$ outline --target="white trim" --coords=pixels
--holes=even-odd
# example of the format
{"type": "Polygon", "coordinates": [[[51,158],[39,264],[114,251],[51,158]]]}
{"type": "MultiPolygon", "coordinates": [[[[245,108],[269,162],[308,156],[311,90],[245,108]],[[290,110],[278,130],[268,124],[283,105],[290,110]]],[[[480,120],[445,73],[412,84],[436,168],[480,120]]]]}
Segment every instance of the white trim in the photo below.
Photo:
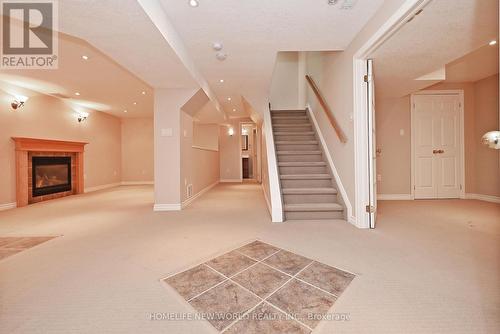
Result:
{"type": "Polygon", "coordinates": [[[272,211],[271,210],[272,222],[280,223],[284,221],[283,207],[278,170],[274,139],[271,118],[271,111],[266,107],[263,112],[264,115],[263,120],[263,124],[265,132],[267,161],[268,169],[268,178],[272,211]]]}
{"type": "Polygon", "coordinates": [[[353,104],[354,141],[355,179],[355,201],[354,205],[356,218],[356,226],[360,228],[370,228],[369,214],[365,212],[365,207],[369,202],[369,189],[368,185],[370,181],[369,176],[368,153],[368,135],[367,100],[366,87],[363,78],[366,73],[366,59],[381,45],[403,26],[410,17],[417,11],[425,6],[431,0],[406,0],[395,12],[355,53],[353,57],[353,95],[354,99],[353,104]]]}
{"type": "Polygon", "coordinates": [[[154,204],[153,211],[157,212],[166,211],[179,211],[182,209],[182,205],[179,203],[177,204],[154,204]]]}
{"type": "Polygon", "coordinates": [[[266,204],[270,215],[272,216],[272,213],[271,204],[268,197],[263,183],[261,183],[261,187],[263,191],[265,199],[266,204]]]}
{"type": "Polygon", "coordinates": [[[413,198],[411,194],[377,194],[377,200],[413,200],[413,198]]]}
{"type": "Polygon", "coordinates": [[[91,187],[87,187],[84,189],[84,193],[94,192],[97,191],[111,188],[119,186],[123,184],[121,182],[118,182],[114,183],[107,184],[91,187]]]}
{"type": "Polygon", "coordinates": [[[194,195],[182,202],[181,206],[182,208],[183,209],[188,206],[199,197],[210,190],[214,187],[219,184],[219,181],[217,181],[212,184],[206,187],[194,195]]]}
{"type": "Polygon", "coordinates": [[[242,179],[222,179],[218,182],[223,183],[242,183],[242,179]]]}
{"type": "Polygon", "coordinates": [[[500,197],[496,196],[487,195],[470,193],[466,193],[465,196],[466,199],[480,200],[483,201],[495,203],[500,203],[500,197]]]}
{"type": "Polygon", "coordinates": [[[339,191],[342,198],[343,202],[346,207],[346,214],[347,220],[351,223],[355,225],[356,218],[352,214],[352,206],[348,197],[347,193],[336,168],[327,145],[316,118],[309,103],[306,104],[306,109],[312,120],[317,133],[323,148],[323,151],[327,159],[336,182],[339,191]]]}
{"type": "Polygon", "coordinates": [[[411,123],[411,188],[410,188],[412,199],[416,198],[415,197],[415,131],[414,108],[415,102],[414,97],[421,95],[454,95],[458,96],[460,101],[459,118],[459,143],[460,147],[459,150],[460,182],[461,188],[459,192],[459,198],[465,198],[465,149],[464,110],[465,106],[464,95],[464,90],[423,90],[412,94],[411,95],[410,103],[411,123]]]}
{"type": "Polygon", "coordinates": [[[0,211],[3,211],[15,208],[17,207],[17,203],[15,202],[11,203],[0,204],[0,211]]]}
{"type": "Polygon", "coordinates": [[[122,186],[137,185],[154,185],[154,181],[122,181],[121,184],[122,186]]]}

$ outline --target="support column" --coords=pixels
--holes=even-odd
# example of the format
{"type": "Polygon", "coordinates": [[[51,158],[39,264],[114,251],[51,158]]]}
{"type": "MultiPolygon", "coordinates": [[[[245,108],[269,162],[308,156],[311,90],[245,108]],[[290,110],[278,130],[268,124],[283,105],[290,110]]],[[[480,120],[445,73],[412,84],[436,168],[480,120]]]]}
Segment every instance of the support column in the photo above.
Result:
{"type": "Polygon", "coordinates": [[[154,176],[155,200],[154,211],[172,211],[181,210],[181,134],[181,107],[195,94],[198,89],[155,89],[154,108],[154,176]]]}

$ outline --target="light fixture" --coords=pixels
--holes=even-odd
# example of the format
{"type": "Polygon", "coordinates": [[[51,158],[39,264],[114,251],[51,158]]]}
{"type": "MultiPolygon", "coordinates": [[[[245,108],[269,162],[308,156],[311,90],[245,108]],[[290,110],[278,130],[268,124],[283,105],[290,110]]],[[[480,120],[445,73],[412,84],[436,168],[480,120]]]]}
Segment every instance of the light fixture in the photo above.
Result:
{"type": "Polygon", "coordinates": [[[488,45],[493,46],[497,44],[497,41],[495,40],[493,40],[488,43],[490,44],[488,45]]]}
{"type": "Polygon", "coordinates": [[[489,148],[496,149],[500,149],[500,131],[490,131],[485,134],[482,138],[482,144],[489,147],[489,148]]]}
{"type": "Polygon", "coordinates": [[[89,113],[81,111],[79,112],[77,112],[77,119],[79,123],[83,122],[83,121],[87,120],[87,119],[89,115],[89,113]]]}
{"type": "Polygon", "coordinates": [[[77,96],[78,96],[82,95],[78,92],[75,92],[76,97],[77,96]]]}
{"type": "Polygon", "coordinates": [[[219,61],[223,61],[226,60],[227,56],[228,55],[222,52],[217,52],[216,57],[219,61]]]}
{"type": "Polygon", "coordinates": [[[15,110],[22,108],[25,104],[28,99],[28,97],[20,95],[16,95],[14,100],[11,104],[12,109],[15,110]]]}
{"type": "Polygon", "coordinates": [[[327,1],[328,5],[333,5],[337,4],[338,0],[329,0],[327,1]]]}
{"type": "Polygon", "coordinates": [[[220,83],[224,83],[224,79],[220,79],[219,81],[220,83]]]}
{"type": "Polygon", "coordinates": [[[127,113],[129,111],[127,110],[123,110],[124,113],[127,113]]]}
{"type": "Polygon", "coordinates": [[[141,95],[142,93],[142,95],[146,95],[146,91],[142,91],[141,95]]]}
{"type": "Polygon", "coordinates": [[[87,60],[90,58],[86,55],[82,55],[81,59],[82,58],[83,60],[87,60]]]}
{"type": "Polygon", "coordinates": [[[231,136],[235,135],[234,134],[234,130],[231,126],[228,131],[228,135],[231,136]]]}
{"type": "Polygon", "coordinates": [[[133,105],[137,105],[137,102],[133,102],[133,105]]]}
{"type": "Polygon", "coordinates": [[[230,96],[229,98],[228,96],[227,101],[231,101],[232,100],[230,96]]]}
{"type": "Polygon", "coordinates": [[[249,134],[248,133],[248,129],[244,128],[242,130],[242,134],[245,135],[249,134]]]}
{"type": "Polygon", "coordinates": [[[198,7],[199,5],[199,1],[197,0],[189,0],[188,2],[189,6],[194,7],[198,7]]]}
{"type": "Polygon", "coordinates": [[[231,110],[234,112],[236,112],[236,109],[234,108],[231,110]]]}
{"type": "Polygon", "coordinates": [[[223,44],[219,42],[215,42],[212,44],[212,48],[216,51],[219,51],[223,49],[223,44]]]}

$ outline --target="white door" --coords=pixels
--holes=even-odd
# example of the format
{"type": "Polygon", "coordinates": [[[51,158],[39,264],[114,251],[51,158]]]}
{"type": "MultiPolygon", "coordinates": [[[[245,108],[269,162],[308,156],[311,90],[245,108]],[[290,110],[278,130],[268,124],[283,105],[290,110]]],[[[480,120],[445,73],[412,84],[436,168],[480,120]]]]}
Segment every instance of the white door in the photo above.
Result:
{"type": "Polygon", "coordinates": [[[377,212],[377,189],[376,166],[376,135],[375,128],[376,130],[375,121],[375,86],[373,70],[373,59],[367,59],[367,81],[368,124],[368,138],[369,142],[368,144],[369,176],[369,204],[370,228],[375,228],[377,212]]]}
{"type": "Polygon", "coordinates": [[[414,198],[419,199],[446,198],[460,198],[461,182],[460,117],[461,99],[459,94],[445,94],[443,95],[413,95],[412,121],[413,135],[413,164],[414,198]]]}

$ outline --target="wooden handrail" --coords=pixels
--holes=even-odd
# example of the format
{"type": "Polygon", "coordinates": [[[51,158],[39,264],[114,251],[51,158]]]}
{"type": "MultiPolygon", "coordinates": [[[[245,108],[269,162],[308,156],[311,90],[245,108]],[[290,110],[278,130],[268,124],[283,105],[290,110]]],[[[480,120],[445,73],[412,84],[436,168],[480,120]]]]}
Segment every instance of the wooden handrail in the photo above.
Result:
{"type": "Polygon", "coordinates": [[[311,76],[306,75],[307,82],[308,82],[319,101],[320,104],[324,110],[339,139],[343,143],[347,143],[347,138],[345,134],[340,127],[334,116],[332,112],[321,93],[318,87],[311,76]]]}

